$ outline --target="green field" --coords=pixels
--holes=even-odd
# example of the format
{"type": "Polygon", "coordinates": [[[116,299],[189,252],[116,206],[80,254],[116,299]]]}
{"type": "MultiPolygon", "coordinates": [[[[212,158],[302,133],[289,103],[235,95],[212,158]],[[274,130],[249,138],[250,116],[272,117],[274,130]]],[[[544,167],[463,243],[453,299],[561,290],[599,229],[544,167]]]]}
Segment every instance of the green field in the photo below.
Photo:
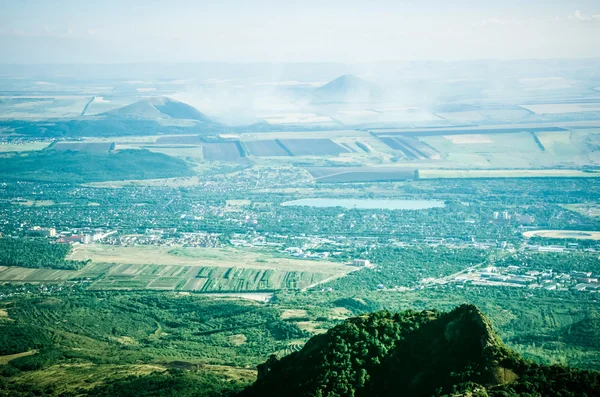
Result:
{"type": "MultiPolygon", "coordinates": [[[[327,275],[320,273],[285,271],[262,269],[214,267],[143,265],[117,265],[110,268],[107,274],[101,277],[91,285],[91,289],[97,290],[114,289],[136,289],[171,290],[201,292],[232,292],[265,291],[305,288],[326,279],[327,275]]],[[[86,275],[86,269],[83,269],[81,276],[86,275]]]]}
{"type": "Polygon", "coordinates": [[[538,230],[534,231],[529,231],[522,234],[525,238],[537,237],[559,239],[570,239],[593,240],[600,240],[600,232],[594,231],[561,230],[538,230]]]}
{"type": "Polygon", "coordinates": [[[324,273],[228,267],[179,266],[92,263],[79,271],[44,269],[33,269],[17,267],[0,267],[0,282],[23,283],[53,283],[71,281],[82,279],[93,280],[90,288],[94,290],[136,290],[140,289],[157,290],[169,290],[203,292],[236,292],[269,291],[285,289],[302,289],[321,282],[332,276],[324,273]]]}
{"type": "Polygon", "coordinates": [[[49,146],[50,142],[30,142],[32,143],[16,144],[10,143],[4,144],[0,144],[0,152],[17,152],[32,151],[41,150],[49,146]]]}
{"type": "Polygon", "coordinates": [[[49,282],[59,282],[72,279],[74,275],[74,271],[65,270],[43,269],[26,268],[16,267],[10,267],[0,266],[0,282],[21,282],[26,283],[49,282]]]}
{"type": "Polygon", "coordinates": [[[117,246],[97,244],[76,246],[66,259],[80,261],[91,260],[95,263],[114,263],[140,265],[146,265],[151,264],[163,266],[173,265],[177,266],[243,268],[320,273],[332,276],[341,276],[354,269],[341,263],[313,260],[304,260],[278,256],[271,252],[254,249],[230,248],[175,247],[153,246],[117,246]]]}
{"type": "Polygon", "coordinates": [[[68,257],[92,259],[92,263],[79,270],[64,270],[12,267],[0,267],[0,282],[37,283],[50,283],[85,280],[93,290],[166,290],[200,292],[238,292],[271,291],[286,289],[304,289],[327,280],[343,276],[355,268],[332,262],[301,260],[275,257],[268,253],[235,249],[179,248],[142,246],[134,247],[118,247],[98,245],[76,247],[68,257]]]}
{"type": "Polygon", "coordinates": [[[568,204],[562,205],[562,207],[569,210],[591,218],[600,218],[600,205],[595,203],[587,203],[585,204],[568,204]]]}
{"type": "Polygon", "coordinates": [[[564,178],[595,178],[600,177],[600,172],[586,172],[579,170],[557,169],[532,169],[480,170],[460,170],[426,169],[421,169],[418,171],[419,179],[444,179],[477,178],[547,178],[551,177],[564,178]]]}

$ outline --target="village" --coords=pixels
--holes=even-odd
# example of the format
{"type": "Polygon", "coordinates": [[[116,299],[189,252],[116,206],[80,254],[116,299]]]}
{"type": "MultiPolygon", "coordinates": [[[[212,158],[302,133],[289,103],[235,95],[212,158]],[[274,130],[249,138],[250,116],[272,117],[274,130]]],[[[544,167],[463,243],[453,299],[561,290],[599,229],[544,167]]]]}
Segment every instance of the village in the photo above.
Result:
{"type": "Polygon", "coordinates": [[[526,267],[515,266],[501,267],[490,266],[479,269],[469,269],[465,272],[457,275],[447,282],[457,285],[470,285],[496,287],[511,287],[535,289],[543,289],[549,291],[564,291],[568,290],[582,292],[591,292],[596,293],[600,292],[599,274],[594,274],[589,271],[573,271],[566,273],[557,272],[552,269],[537,270],[526,267]]]}

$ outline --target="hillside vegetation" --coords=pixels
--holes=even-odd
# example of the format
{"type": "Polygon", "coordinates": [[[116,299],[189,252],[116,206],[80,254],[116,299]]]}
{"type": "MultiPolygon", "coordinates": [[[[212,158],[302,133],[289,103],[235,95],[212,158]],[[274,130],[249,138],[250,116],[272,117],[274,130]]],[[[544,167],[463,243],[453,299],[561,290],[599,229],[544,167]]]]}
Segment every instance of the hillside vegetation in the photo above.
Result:
{"type": "Polygon", "coordinates": [[[22,239],[6,238],[0,238],[0,266],[16,266],[30,268],[47,268],[69,270],[74,270],[82,268],[87,263],[83,261],[78,261],[66,260],[66,257],[72,249],[71,245],[53,243],[43,238],[22,239]]]}
{"type": "Polygon", "coordinates": [[[370,102],[380,100],[383,95],[383,91],[377,86],[356,76],[350,74],[341,76],[318,88],[314,92],[314,101],[318,103],[357,102],[370,102]]]}
{"type": "Polygon", "coordinates": [[[104,181],[136,179],[149,179],[190,176],[195,174],[185,161],[160,153],[151,152],[146,150],[123,150],[114,153],[65,151],[40,151],[21,154],[6,155],[0,158],[0,179],[7,180],[32,181],[45,181],[74,183],[104,181]]]}
{"type": "Polygon", "coordinates": [[[213,123],[208,117],[190,105],[165,97],[155,97],[141,100],[129,105],[101,114],[101,116],[146,119],[157,119],[166,118],[196,120],[205,123],[213,123]]]}
{"type": "Polygon", "coordinates": [[[547,366],[531,363],[506,347],[492,329],[490,321],[473,305],[463,305],[448,313],[432,311],[415,312],[411,310],[396,314],[385,311],[351,319],[329,330],[326,334],[313,337],[303,349],[279,360],[273,356],[259,368],[258,382],[244,392],[242,396],[321,396],[334,397],[351,396],[366,397],[467,395],[472,396],[587,396],[597,395],[600,388],[600,373],[577,370],[559,366],[547,366]]]}

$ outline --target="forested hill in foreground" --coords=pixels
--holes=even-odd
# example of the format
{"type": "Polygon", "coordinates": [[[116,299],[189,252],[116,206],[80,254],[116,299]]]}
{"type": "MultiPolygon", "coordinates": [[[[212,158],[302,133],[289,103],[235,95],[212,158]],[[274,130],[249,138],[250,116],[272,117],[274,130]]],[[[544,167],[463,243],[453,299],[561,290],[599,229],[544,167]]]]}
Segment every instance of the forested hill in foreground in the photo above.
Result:
{"type": "Polygon", "coordinates": [[[313,337],[303,349],[279,360],[273,357],[259,367],[258,381],[240,395],[244,397],[272,396],[301,397],[309,396],[330,397],[354,396],[363,397],[412,396],[600,396],[600,373],[573,369],[559,366],[545,366],[526,361],[505,346],[493,330],[490,322],[475,306],[463,305],[448,313],[429,311],[418,312],[410,311],[394,314],[384,311],[350,319],[331,329],[325,334],[313,337]]]}

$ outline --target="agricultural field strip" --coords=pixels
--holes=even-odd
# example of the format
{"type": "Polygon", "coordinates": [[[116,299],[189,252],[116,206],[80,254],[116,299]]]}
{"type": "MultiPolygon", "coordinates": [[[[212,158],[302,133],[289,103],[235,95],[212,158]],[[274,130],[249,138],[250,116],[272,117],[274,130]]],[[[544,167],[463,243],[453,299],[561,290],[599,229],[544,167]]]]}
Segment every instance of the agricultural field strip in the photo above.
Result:
{"type": "Polygon", "coordinates": [[[75,271],[65,270],[45,269],[10,267],[0,266],[0,282],[10,281],[13,282],[34,282],[57,281],[64,281],[72,278],[75,271]]]}
{"type": "Polygon", "coordinates": [[[405,157],[416,160],[430,159],[437,156],[438,158],[437,152],[415,138],[398,136],[400,137],[382,137],[381,140],[392,149],[399,150],[405,157]]]}
{"type": "Polygon", "coordinates": [[[399,180],[414,179],[416,170],[404,167],[375,167],[341,167],[337,168],[329,167],[309,167],[305,169],[313,177],[316,182],[331,183],[340,183],[363,182],[387,180],[399,180]]]}
{"type": "Polygon", "coordinates": [[[338,155],[341,153],[348,153],[348,150],[330,139],[278,139],[277,141],[283,146],[294,156],[317,156],[338,155]]]}
{"type": "Polygon", "coordinates": [[[289,288],[306,288],[319,283],[328,278],[326,274],[319,273],[282,271],[270,269],[264,269],[179,266],[167,266],[171,269],[166,274],[160,270],[166,266],[156,265],[118,265],[109,271],[107,275],[92,284],[92,289],[139,289],[182,290],[208,292],[249,291],[268,291],[289,288]]]}
{"type": "Polygon", "coordinates": [[[217,249],[183,248],[174,250],[169,247],[138,246],[134,247],[121,247],[94,245],[77,247],[69,258],[82,258],[93,259],[93,263],[77,271],[12,267],[0,267],[0,282],[42,283],[83,279],[96,279],[92,285],[92,289],[137,289],[182,290],[208,292],[275,290],[285,288],[306,288],[317,285],[325,280],[344,276],[357,268],[338,263],[273,257],[267,254],[233,249],[217,249]]]}
{"type": "Polygon", "coordinates": [[[59,151],[64,150],[90,151],[99,152],[106,152],[111,151],[115,149],[115,142],[57,142],[48,147],[49,150],[55,150],[59,151]]]}
{"type": "Polygon", "coordinates": [[[482,134],[482,135],[527,132],[565,132],[569,130],[561,127],[553,126],[539,127],[541,126],[525,126],[492,128],[490,125],[490,128],[484,127],[443,128],[417,129],[378,130],[376,129],[371,130],[372,133],[379,137],[407,136],[411,137],[420,136],[454,135],[482,134]]]}
{"type": "Polygon", "coordinates": [[[551,177],[560,178],[596,178],[600,177],[600,172],[585,172],[580,170],[558,169],[512,169],[500,170],[496,169],[486,170],[453,170],[431,169],[419,169],[419,179],[437,179],[468,178],[547,178],[551,177]]]}
{"type": "Polygon", "coordinates": [[[203,155],[204,159],[208,160],[229,161],[235,161],[240,159],[246,157],[245,149],[242,147],[240,142],[236,141],[236,142],[208,143],[202,143],[203,155]]]}
{"type": "Polygon", "coordinates": [[[315,181],[318,183],[348,183],[369,182],[400,181],[411,180],[415,178],[415,173],[414,172],[407,172],[403,173],[397,172],[352,172],[331,176],[323,177],[315,181]]]}
{"type": "Polygon", "coordinates": [[[586,203],[584,204],[565,204],[561,205],[561,207],[588,217],[593,218],[600,218],[600,205],[593,203],[586,203]]]}
{"type": "Polygon", "coordinates": [[[409,137],[396,137],[395,139],[400,142],[404,144],[407,148],[413,151],[418,155],[424,158],[435,159],[440,159],[439,153],[435,149],[423,142],[415,138],[409,137]]]}
{"type": "Polygon", "coordinates": [[[345,274],[354,268],[340,263],[275,257],[268,254],[249,250],[205,248],[182,248],[180,254],[174,254],[173,247],[141,246],[130,247],[118,246],[90,245],[76,247],[67,259],[74,260],[86,260],[90,259],[95,263],[112,263],[146,265],[160,265],[167,266],[172,265],[206,267],[212,267],[266,269],[289,271],[302,271],[329,274],[345,274]]]}
{"type": "Polygon", "coordinates": [[[140,289],[163,290],[179,290],[209,292],[252,291],[270,291],[291,288],[308,288],[345,275],[341,273],[333,275],[319,272],[295,271],[230,267],[181,266],[113,264],[91,264],[78,271],[63,271],[59,274],[45,269],[31,269],[16,267],[12,267],[8,270],[0,271],[0,282],[39,283],[49,283],[83,279],[93,280],[90,288],[97,290],[108,289],[140,289]],[[96,267],[102,267],[104,272],[97,271],[96,267]],[[43,276],[39,274],[44,271],[43,276]]]}
{"type": "Polygon", "coordinates": [[[275,140],[258,140],[254,141],[246,141],[242,142],[248,151],[250,155],[259,157],[278,156],[290,156],[286,149],[275,140]]]}
{"type": "Polygon", "coordinates": [[[523,233],[523,236],[527,238],[536,237],[547,238],[562,239],[570,239],[593,240],[600,240],[600,232],[596,231],[563,230],[537,230],[533,231],[528,231],[523,233]]]}
{"type": "Polygon", "coordinates": [[[373,174],[390,173],[388,174],[396,173],[405,176],[410,173],[411,178],[414,174],[414,170],[405,168],[383,167],[349,167],[347,168],[337,168],[323,170],[318,168],[307,168],[307,170],[315,180],[347,174],[355,174],[353,173],[367,174],[371,173],[373,174]],[[326,173],[322,174],[323,171],[326,173]]]}

